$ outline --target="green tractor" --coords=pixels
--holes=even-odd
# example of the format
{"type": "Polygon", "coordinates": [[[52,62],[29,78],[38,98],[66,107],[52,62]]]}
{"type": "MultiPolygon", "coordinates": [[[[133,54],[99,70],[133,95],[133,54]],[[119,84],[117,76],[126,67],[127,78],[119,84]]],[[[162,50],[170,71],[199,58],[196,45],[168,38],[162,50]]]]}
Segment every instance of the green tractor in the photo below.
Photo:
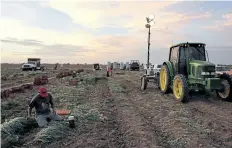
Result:
{"type": "Polygon", "coordinates": [[[227,101],[232,100],[232,79],[229,75],[225,73],[217,75],[215,72],[215,65],[209,62],[209,57],[207,61],[208,54],[204,47],[207,46],[203,43],[186,43],[182,43],[171,47],[169,55],[169,61],[163,63],[160,71],[160,75],[158,79],[158,87],[164,95],[172,91],[176,100],[183,102],[187,101],[190,97],[189,98],[189,93],[193,91],[203,92],[216,91],[217,95],[223,100],[227,101]]]}

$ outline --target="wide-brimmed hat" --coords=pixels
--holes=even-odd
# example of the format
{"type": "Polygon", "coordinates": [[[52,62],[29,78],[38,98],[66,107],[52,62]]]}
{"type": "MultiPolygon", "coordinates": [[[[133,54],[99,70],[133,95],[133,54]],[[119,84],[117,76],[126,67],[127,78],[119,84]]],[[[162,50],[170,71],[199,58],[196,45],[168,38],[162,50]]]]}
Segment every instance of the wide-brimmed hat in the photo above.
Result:
{"type": "Polygon", "coordinates": [[[39,91],[40,96],[43,97],[47,97],[48,95],[47,89],[43,87],[41,87],[39,91]]]}

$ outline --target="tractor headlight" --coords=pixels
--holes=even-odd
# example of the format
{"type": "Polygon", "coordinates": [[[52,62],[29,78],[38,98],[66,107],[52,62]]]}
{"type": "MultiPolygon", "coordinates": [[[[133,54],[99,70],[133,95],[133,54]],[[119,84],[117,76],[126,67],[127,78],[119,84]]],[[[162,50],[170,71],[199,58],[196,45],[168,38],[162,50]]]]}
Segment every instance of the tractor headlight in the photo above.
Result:
{"type": "Polygon", "coordinates": [[[210,75],[210,73],[208,72],[202,72],[201,75],[210,75]]]}
{"type": "Polygon", "coordinates": [[[208,72],[202,72],[201,75],[215,75],[215,72],[210,72],[212,73],[208,72]]]}
{"type": "Polygon", "coordinates": [[[215,75],[215,72],[211,72],[211,75],[215,75]]]}

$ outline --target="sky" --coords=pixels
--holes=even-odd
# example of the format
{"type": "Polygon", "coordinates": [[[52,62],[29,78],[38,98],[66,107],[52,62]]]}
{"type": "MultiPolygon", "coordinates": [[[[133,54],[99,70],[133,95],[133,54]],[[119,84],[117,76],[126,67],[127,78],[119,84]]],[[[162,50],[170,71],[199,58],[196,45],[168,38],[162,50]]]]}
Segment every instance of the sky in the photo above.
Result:
{"type": "Polygon", "coordinates": [[[177,44],[181,42],[199,42],[206,43],[206,48],[209,54],[210,61],[216,64],[232,64],[232,1],[172,1],[117,1],[63,0],[48,0],[36,1],[32,0],[28,1],[24,0],[1,0],[1,15],[0,22],[1,30],[0,34],[1,42],[1,62],[16,63],[21,63],[26,61],[30,57],[41,58],[41,63],[93,63],[97,62],[105,64],[108,61],[126,62],[132,60],[138,60],[142,63],[145,63],[147,59],[147,43],[148,29],[145,27],[146,17],[151,14],[155,15],[155,23],[151,29],[151,60],[152,64],[161,63],[168,60],[169,47],[173,44],[177,44]]]}

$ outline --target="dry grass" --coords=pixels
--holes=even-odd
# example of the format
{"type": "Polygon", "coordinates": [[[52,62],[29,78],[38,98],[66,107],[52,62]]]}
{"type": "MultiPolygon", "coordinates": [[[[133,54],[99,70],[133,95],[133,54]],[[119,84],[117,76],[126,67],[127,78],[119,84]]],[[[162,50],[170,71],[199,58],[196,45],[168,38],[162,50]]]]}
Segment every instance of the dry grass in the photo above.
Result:
{"type": "Polygon", "coordinates": [[[9,110],[20,105],[18,101],[14,100],[10,100],[6,102],[2,102],[1,105],[1,110],[9,110]]]}
{"type": "Polygon", "coordinates": [[[72,130],[72,129],[68,127],[68,123],[63,121],[59,121],[61,122],[56,122],[51,125],[50,124],[47,128],[43,128],[40,132],[36,134],[34,141],[33,139],[33,144],[38,144],[42,145],[51,143],[55,141],[60,140],[68,136],[75,136],[76,132],[72,130]]]}
{"type": "Polygon", "coordinates": [[[116,93],[125,93],[126,91],[125,87],[124,87],[115,81],[109,81],[109,87],[111,91],[111,92],[116,93]]]}
{"type": "MultiPolygon", "coordinates": [[[[71,113],[75,118],[76,129],[70,129],[67,121],[53,122],[46,128],[42,129],[39,133],[37,133],[34,140],[33,139],[33,144],[46,145],[62,139],[65,138],[72,136],[77,136],[78,134],[84,127],[89,121],[94,122],[99,121],[100,117],[100,115],[99,111],[95,108],[97,104],[92,104],[92,102],[88,102],[87,96],[94,87],[98,80],[103,79],[105,77],[91,75],[83,76],[78,75],[77,79],[82,79],[82,83],[78,84],[76,87],[63,85],[55,86],[48,89],[53,93],[53,95],[57,106],[62,105],[61,107],[65,107],[72,110],[71,113]]],[[[69,81],[71,77],[67,77],[62,79],[65,81],[69,81]]]]}
{"type": "Polygon", "coordinates": [[[5,123],[1,125],[1,147],[11,147],[18,144],[20,140],[20,136],[24,133],[25,133],[31,130],[32,128],[37,127],[37,124],[35,120],[26,120],[26,119],[22,117],[18,117],[13,119],[8,122],[5,122],[5,123]]]}

